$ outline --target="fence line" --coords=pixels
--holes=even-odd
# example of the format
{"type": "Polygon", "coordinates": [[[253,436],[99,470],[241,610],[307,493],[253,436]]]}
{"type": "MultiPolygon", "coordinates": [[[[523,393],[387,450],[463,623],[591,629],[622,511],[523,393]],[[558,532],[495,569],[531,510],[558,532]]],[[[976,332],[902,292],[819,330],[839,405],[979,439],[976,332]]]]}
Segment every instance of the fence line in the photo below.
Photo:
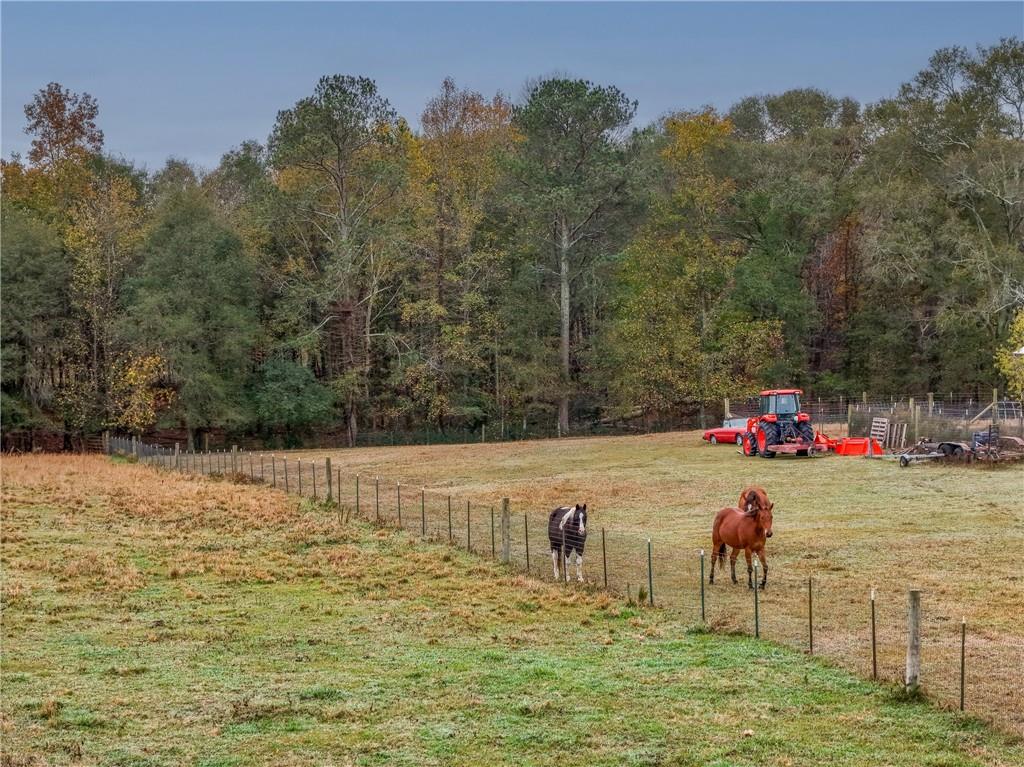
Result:
{"type": "MultiPolygon", "coordinates": [[[[811,573],[769,567],[767,590],[734,588],[729,581],[730,565],[725,562],[713,586],[707,583],[711,564],[707,551],[665,538],[591,527],[584,561],[586,585],[660,607],[716,630],[748,633],[831,658],[864,677],[903,684],[908,623],[904,595],[823,571],[811,573]]],[[[534,577],[554,578],[553,563],[547,538],[547,513],[510,513],[505,524],[507,501],[492,505],[455,497],[449,490],[410,486],[378,476],[346,476],[330,466],[330,460],[291,459],[272,453],[255,453],[236,449],[196,452],[145,443],[135,438],[110,437],[107,452],[128,455],[160,469],[267,485],[320,502],[347,508],[363,520],[404,529],[426,540],[451,543],[483,557],[500,559],[534,577]]],[[[994,720],[1024,734],[1024,712],[1013,702],[1024,682],[1024,645],[1017,639],[1003,641],[971,632],[971,616],[940,616],[929,611],[926,598],[922,617],[920,674],[921,686],[935,701],[955,709],[963,699],[967,710],[994,720]]],[[[745,560],[737,560],[736,577],[743,586],[745,560]]],[[[564,566],[564,578],[575,580],[576,567],[564,566]]]]}

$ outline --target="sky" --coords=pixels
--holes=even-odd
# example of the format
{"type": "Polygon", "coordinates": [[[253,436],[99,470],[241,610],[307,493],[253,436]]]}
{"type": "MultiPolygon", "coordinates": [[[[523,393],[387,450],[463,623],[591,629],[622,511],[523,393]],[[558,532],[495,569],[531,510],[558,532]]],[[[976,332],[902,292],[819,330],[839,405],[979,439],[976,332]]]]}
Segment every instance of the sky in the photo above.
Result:
{"type": "Polygon", "coordinates": [[[377,81],[379,90],[413,125],[446,76],[487,96],[499,91],[518,99],[526,79],[557,73],[615,85],[639,102],[637,121],[643,124],[670,111],[712,105],[723,109],[746,95],[813,86],[866,103],[890,96],[926,64],[931,53],[939,47],[989,45],[1008,35],[1024,36],[1024,3],[501,3],[32,3],[0,2],[0,96],[0,153],[26,153],[30,138],[24,134],[23,106],[50,80],[97,98],[107,151],[155,171],[172,155],[212,169],[225,151],[250,138],[265,142],[278,112],[311,93],[318,78],[327,74],[365,75],[377,81]]]}

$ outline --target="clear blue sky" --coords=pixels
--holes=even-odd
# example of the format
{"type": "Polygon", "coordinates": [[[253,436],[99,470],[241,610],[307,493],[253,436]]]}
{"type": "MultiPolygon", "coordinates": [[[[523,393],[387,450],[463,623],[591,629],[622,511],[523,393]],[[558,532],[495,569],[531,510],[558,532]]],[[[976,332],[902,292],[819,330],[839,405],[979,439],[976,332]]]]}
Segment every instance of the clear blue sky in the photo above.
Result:
{"type": "Polygon", "coordinates": [[[445,75],[487,95],[499,90],[517,98],[526,78],[559,72],[617,86],[639,101],[638,119],[644,123],[670,110],[712,104],[724,108],[745,95],[811,85],[866,102],[888,96],[925,65],[931,52],[942,46],[987,44],[1024,31],[1024,3],[808,3],[566,4],[121,3],[2,3],[2,149],[4,156],[27,149],[22,107],[49,80],[97,97],[108,150],[156,170],[168,156],[182,157],[212,168],[224,151],[248,138],[266,140],[277,111],[310,93],[319,76],[338,72],[373,77],[382,92],[413,124],[445,75]]]}

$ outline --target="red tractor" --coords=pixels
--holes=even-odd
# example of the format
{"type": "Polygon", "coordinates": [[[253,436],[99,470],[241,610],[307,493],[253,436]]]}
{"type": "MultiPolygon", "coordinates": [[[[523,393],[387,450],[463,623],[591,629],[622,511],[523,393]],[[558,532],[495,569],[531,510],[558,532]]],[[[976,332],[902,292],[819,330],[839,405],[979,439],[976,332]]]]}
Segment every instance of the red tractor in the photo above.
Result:
{"type": "Polygon", "coordinates": [[[760,394],[759,415],[748,419],[746,432],[743,436],[743,454],[749,456],[759,455],[765,458],[772,458],[778,453],[794,453],[801,456],[808,456],[816,449],[814,430],[811,425],[809,414],[800,411],[800,396],[804,393],[797,389],[764,390],[760,394]]]}

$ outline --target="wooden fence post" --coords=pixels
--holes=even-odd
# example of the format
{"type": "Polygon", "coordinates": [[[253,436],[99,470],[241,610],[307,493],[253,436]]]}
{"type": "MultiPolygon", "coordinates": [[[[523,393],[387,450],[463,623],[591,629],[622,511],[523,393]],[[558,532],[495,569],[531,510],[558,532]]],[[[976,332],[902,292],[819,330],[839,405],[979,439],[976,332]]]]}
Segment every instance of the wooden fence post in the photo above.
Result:
{"type": "Polygon", "coordinates": [[[852,432],[851,430],[852,426],[853,408],[853,404],[847,403],[847,436],[852,436],[852,432]]]}
{"type": "Polygon", "coordinates": [[[992,393],[992,423],[994,424],[998,423],[999,417],[999,409],[998,407],[999,401],[997,388],[993,388],[992,393]]]}
{"type": "Polygon", "coordinates": [[[327,483],[327,500],[330,502],[334,500],[334,494],[333,490],[334,486],[330,456],[325,459],[327,483]]]}
{"type": "Polygon", "coordinates": [[[927,394],[928,408],[928,412],[929,416],[933,415],[934,409],[934,393],[930,392],[927,394]]]}
{"type": "Polygon", "coordinates": [[[180,471],[181,466],[180,459],[180,444],[177,442],[175,442],[174,453],[174,466],[176,471],[180,471]]]}
{"type": "Polygon", "coordinates": [[[501,563],[508,564],[511,560],[511,541],[510,518],[510,502],[507,497],[502,499],[500,524],[501,546],[501,563]]]}
{"type": "Polygon", "coordinates": [[[238,445],[232,445],[231,451],[232,473],[238,473],[238,445]]]}
{"type": "Polygon", "coordinates": [[[908,592],[908,633],[905,678],[905,688],[907,692],[916,692],[920,683],[920,623],[921,619],[920,606],[920,590],[913,589],[908,592]]]}

